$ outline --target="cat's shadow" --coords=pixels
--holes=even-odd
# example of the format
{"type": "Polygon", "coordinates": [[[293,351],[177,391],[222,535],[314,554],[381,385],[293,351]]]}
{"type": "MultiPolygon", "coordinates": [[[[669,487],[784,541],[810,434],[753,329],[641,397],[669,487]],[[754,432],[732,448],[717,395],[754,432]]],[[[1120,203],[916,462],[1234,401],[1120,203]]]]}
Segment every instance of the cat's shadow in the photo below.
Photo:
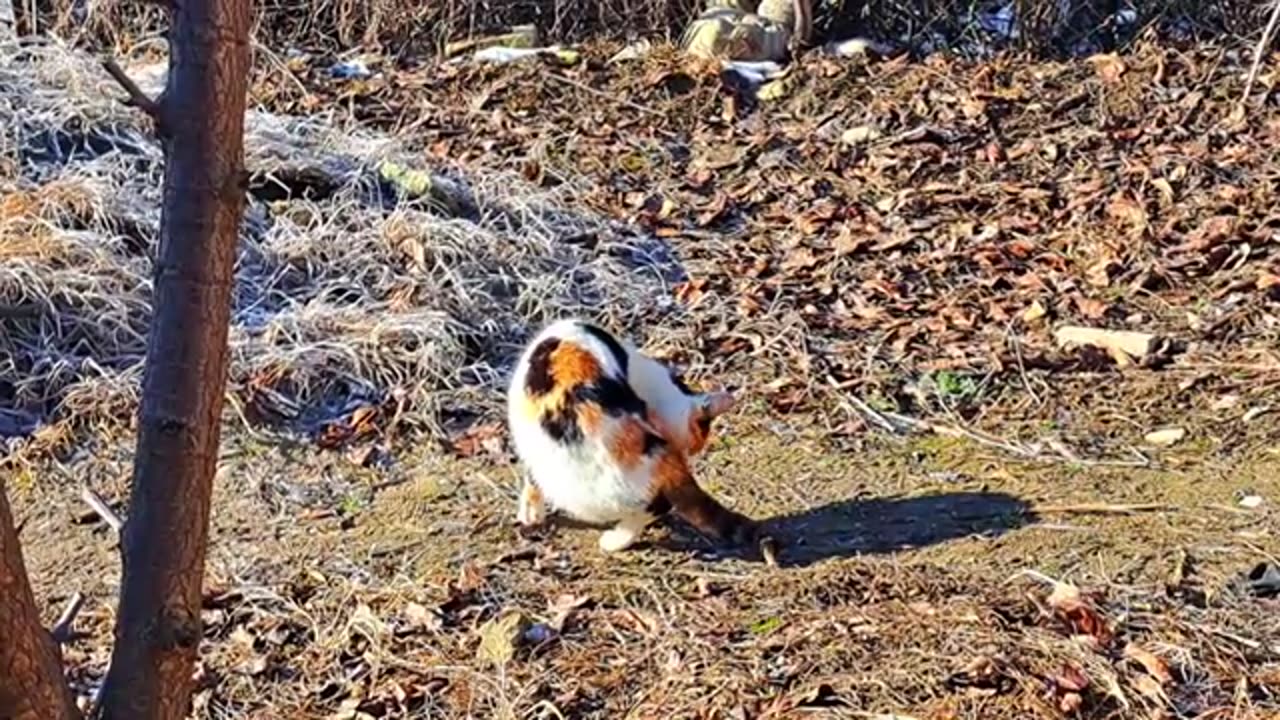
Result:
{"type": "MultiPolygon", "coordinates": [[[[777,548],[776,559],[780,567],[803,567],[823,560],[863,554],[880,554],[921,547],[970,536],[993,537],[1036,522],[1034,512],[1027,502],[1006,493],[965,491],[906,497],[902,496],[837,501],[802,511],[773,517],[762,521],[763,534],[773,538],[777,548]]],[[[747,557],[747,553],[718,547],[673,518],[665,520],[672,532],[654,540],[655,545],[673,550],[692,551],[708,559],[736,557],[747,557]]]]}

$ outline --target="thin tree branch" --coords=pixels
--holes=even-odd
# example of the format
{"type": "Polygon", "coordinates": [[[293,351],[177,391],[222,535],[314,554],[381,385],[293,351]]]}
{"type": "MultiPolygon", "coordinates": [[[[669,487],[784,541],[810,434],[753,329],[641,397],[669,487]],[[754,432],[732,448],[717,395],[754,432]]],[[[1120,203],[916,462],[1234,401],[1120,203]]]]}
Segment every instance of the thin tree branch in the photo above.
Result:
{"type": "Polygon", "coordinates": [[[123,102],[127,105],[139,108],[152,118],[158,125],[161,120],[161,106],[157,101],[149,97],[127,74],[119,65],[114,58],[107,58],[102,63],[104,68],[113,79],[123,88],[129,97],[123,102]]]}
{"type": "Polygon", "coordinates": [[[115,533],[119,535],[123,529],[124,523],[117,513],[115,513],[105,501],[91,489],[84,487],[81,491],[81,499],[92,508],[95,513],[112,528],[115,533]]]}
{"type": "Polygon", "coordinates": [[[65,644],[70,642],[75,638],[74,623],[79,612],[82,608],[85,600],[83,593],[77,591],[67,602],[59,618],[51,630],[54,640],[60,644],[65,644]]]}
{"type": "Polygon", "coordinates": [[[1255,49],[1253,60],[1239,104],[1239,109],[1242,111],[1252,91],[1264,54],[1272,39],[1278,22],[1280,22],[1280,0],[1273,0],[1273,5],[1269,20],[1255,49]]]}

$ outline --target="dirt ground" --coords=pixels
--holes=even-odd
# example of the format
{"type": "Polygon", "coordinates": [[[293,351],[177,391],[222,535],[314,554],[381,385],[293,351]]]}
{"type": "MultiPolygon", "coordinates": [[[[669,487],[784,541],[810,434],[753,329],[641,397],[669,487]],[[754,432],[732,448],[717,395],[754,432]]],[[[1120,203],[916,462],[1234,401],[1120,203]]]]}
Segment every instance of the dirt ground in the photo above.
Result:
{"type": "MultiPolygon", "coordinates": [[[[1163,701],[1122,647],[1132,643],[1167,662],[1170,717],[1275,717],[1279,620],[1273,600],[1252,597],[1244,578],[1258,563],[1280,556],[1276,513],[1240,509],[1238,495],[1280,496],[1280,459],[1273,454],[1221,461],[1186,453],[1182,469],[1154,471],[1014,463],[971,442],[932,439],[874,443],[861,451],[833,451],[806,425],[756,426],[742,418],[706,459],[702,478],[728,502],[768,521],[781,546],[777,568],[724,556],[677,526],[655,528],[637,551],[612,560],[599,554],[591,529],[558,527],[531,539],[514,528],[515,476],[509,465],[424,458],[392,484],[372,474],[361,477],[344,458],[233,437],[227,448],[216,500],[199,717],[363,717],[536,717],[790,717],[805,711],[831,717],[1056,717],[1070,667],[1090,678],[1077,717],[1151,717],[1163,701]],[[1033,602],[1051,589],[1021,571],[1035,571],[1103,594],[1097,605],[1119,639],[1111,649],[1093,649],[1033,602]],[[504,664],[478,656],[485,622],[515,613],[532,626],[504,664]],[[316,499],[299,505],[286,500],[314,491],[316,499]]],[[[74,523],[84,512],[73,490],[87,470],[102,492],[123,492],[127,457],[98,458],[40,483],[65,490],[20,495],[28,563],[51,616],[73,591],[90,596],[83,626],[92,635],[69,652],[85,681],[102,673],[117,578],[115,539],[105,525],[74,523]]]]}
{"type": "MultiPolygon", "coordinates": [[[[724,502],[767,521],[780,546],[776,566],[721,552],[673,522],[621,557],[602,556],[593,529],[557,526],[531,535],[514,528],[517,476],[494,413],[501,383],[439,381],[439,423],[400,427],[380,414],[373,432],[330,443],[326,428],[358,424],[349,404],[307,432],[262,420],[252,391],[288,392],[287,382],[247,362],[234,369],[216,495],[196,718],[777,718],[1280,718],[1280,387],[1280,267],[1274,61],[1265,67],[1261,104],[1245,118],[1231,115],[1242,56],[1226,48],[1144,48],[1134,55],[1055,64],[805,60],[779,102],[759,104],[730,76],[662,54],[620,70],[597,48],[581,66],[396,68],[389,59],[371,81],[333,81],[322,57],[261,66],[254,97],[264,111],[302,114],[327,109],[331,125],[396,132],[423,161],[480,173],[513,170],[534,186],[573,185],[576,205],[664,240],[679,258],[684,277],[661,288],[676,306],[598,310],[663,355],[690,365],[696,382],[733,384],[749,401],[724,422],[698,473],[724,502]],[[1064,323],[1144,330],[1174,341],[1122,367],[1104,353],[1057,347],[1051,328],[1064,323]]],[[[36,593],[51,621],[74,591],[87,595],[79,640],[64,649],[77,690],[87,695],[104,673],[119,570],[115,537],[78,497],[86,485],[123,510],[132,453],[127,403],[85,407],[45,422],[71,438],[55,450],[16,444],[6,475],[36,593]]],[[[519,330],[479,324],[477,334],[524,336],[551,311],[510,301],[519,330]]],[[[468,362],[510,352],[469,337],[468,362]]],[[[594,253],[617,252],[595,236],[560,238],[594,253]]],[[[426,270],[420,300],[446,283],[426,270]]],[[[564,308],[590,313],[591,297],[564,308]]]]}

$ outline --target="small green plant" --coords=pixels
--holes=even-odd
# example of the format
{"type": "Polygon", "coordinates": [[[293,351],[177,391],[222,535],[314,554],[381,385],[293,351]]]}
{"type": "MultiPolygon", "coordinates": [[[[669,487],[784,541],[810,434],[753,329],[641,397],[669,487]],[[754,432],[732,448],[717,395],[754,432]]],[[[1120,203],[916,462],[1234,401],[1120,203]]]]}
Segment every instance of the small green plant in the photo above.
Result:
{"type": "Polygon", "coordinates": [[[867,404],[874,409],[881,412],[893,412],[899,409],[897,403],[879,391],[873,391],[866,399],[867,404]]]}
{"type": "Polygon", "coordinates": [[[338,505],[338,510],[341,515],[345,517],[352,517],[358,514],[363,510],[365,505],[364,501],[354,494],[348,494],[343,496],[338,505]]]}
{"type": "Polygon", "coordinates": [[[973,399],[978,393],[979,387],[977,381],[971,376],[944,370],[933,374],[930,378],[934,386],[944,399],[951,401],[965,401],[973,399]]]}
{"type": "Polygon", "coordinates": [[[778,629],[783,625],[783,621],[777,617],[768,617],[752,624],[749,628],[750,632],[756,635],[766,635],[778,629]]]}

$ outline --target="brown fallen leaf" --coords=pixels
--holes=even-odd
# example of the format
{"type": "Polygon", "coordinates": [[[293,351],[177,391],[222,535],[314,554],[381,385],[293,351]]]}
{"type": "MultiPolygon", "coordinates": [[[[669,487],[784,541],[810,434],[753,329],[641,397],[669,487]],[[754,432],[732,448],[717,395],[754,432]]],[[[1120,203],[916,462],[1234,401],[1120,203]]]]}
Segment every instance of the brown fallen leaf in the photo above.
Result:
{"type": "Polygon", "coordinates": [[[962,669],[948,676],[944,681],[945,686],[952,690],[964,690],[971,695],[996,695],[1010,691],[1016,687],[1016,682],[1007,672],[1003,660],[984,655],[973,659],[962,669]]]}
{"type": "Polygon", "coordinates": [[[1089,679],[1082,669],[1072,664],[1065,664],[1059,674],[1053,679],[1057,687],[1070,692],[1081,692],[1090,685],[1089,679]]]}
{"type": "Polygon", "coordinates": [[[796,271],[814,267],[817,263],[818,259],[810,249],[804,247],[800,247],[787,254],[786,258],[781,262],[780,269],[786,273],[792,273],[796,271]]]}
{"type": "Polygon", "coordinates": [[[350,441],[372,436],[378,432],[377,424],[378,410],[375,406],[361,406],[352,412],[346,420],[339,420],[326,424],[322,429],[316,441],[318,446],[324,449],[335,449],[350,441]]]}
{"type": "Polygon", "coordinates": [[[1254,284],[1258,290],[1264,292],[1272,291],[1280,288],[1280,274],[1273,273],[1269,271],[1263,270],[1259,274],[1254,284]]]}
{"type": "Polygon", "coordinates": [[[502,456],[504,451],[503,438],[504,430],[502,424],[494,422],[472,425],[451,441],[451,449],[458,457],[468,458],[483,454],[498,457],[502,456]]]}
{"type": "Polygon", "coordinates": [[[625,626],[642,635],[652,635],[657,632],[659,625],[657,620],[651,613],[633,608],[620,608],[610,612],[610,618],[616,622],[625,626]]]}
{"type": "Polygon", "coordinates": [[[692,305],[696,304],[703,294],[703,289],[707,284],[706,278],[696,278],[692,280],[678,283],[673,288],[674,294],[677,300],[687,305],[692,305]]]}
{"type": "Polygon", "coordinates": [[[1140,203],[1127,194],[1120,194],[1113,198],[1106,208],[1108,215],[1128,225],[1132,235],[1139,235],[1149,227],[1149,215],[1140,203]]]}
{"type": "Polygon", "coordinates": [[[459,572],[459,579],[456,587],[463,592],[466,592],[477,589],[485,583],[485,576],[481,569],[475,564],[470,562],[466,562],[462,566],[459,572]]]}
{"type": "MultiPolygon", "coordinates": [[[[1161,684],[1155,679],[1148,675],[1143,674],[1132,678],[1132,685],[1139,693],[1151,700],[1162,705],[1167,704],[1169,699],[1167,694],[1161,684]]],[[[1161,713],[1152,716],[1156,718],[1162,717],[1161,713]]],[[[1157,713],[1161,712],[1157,709],[1157,713]]]]}
{"type": "Polygon", "coordinates": [[[1161,658],[1150,651],[1132,643],[1127,643],[1123,651],[1123,656],[1138,663],[1153,677],[1162,685],[1166,685],[1172,682],[1173,678],[1167,663],[1161,658]]]}
{"type": "Polygon", "coordinates": [[[443,621],[439,614],[416,602],[407,602],[401,613],[410,629],[435,631],[443,628],[443,621]]]}
{"type": "Polygon", "coordinates": [[[1100,614],[1091,600],[1087,599],[1074,584],[1061,581],[1054,581],[1054,588],[1045,600],[1046,605],[1055,612],[1058,618],[1066,624],[1073,634],[1089,636],[1101,647],[1109,647],[1114,639],[1114,632],[1107,621],[1100,614]]]}
{"type": "Polygon", "coordinates": [[[1101,320],[1105,315],[1111,306],[1106,302],[1092,298],[1085,297],[1079,294],[1074,294],[1071,299],[1077,310],[1084,318],[1091,320],[1101,320]]]}
{"type": "Polygon", "coordinates": [[[1116,83],[1127,70],[1127,66],[1116,53],[1102,53],[1089,56],[1088,60],[1102,80],[1107,83],[1116,83]]]}
{"type": "Polygon", "coordinates": [[[566,593],[557,597],[550,605],[549,609],[552,615],[549,626],[557,632],[562,632],[569,619],[575,611],[585,607],[593,602],[591,596],[566,593]]]}

